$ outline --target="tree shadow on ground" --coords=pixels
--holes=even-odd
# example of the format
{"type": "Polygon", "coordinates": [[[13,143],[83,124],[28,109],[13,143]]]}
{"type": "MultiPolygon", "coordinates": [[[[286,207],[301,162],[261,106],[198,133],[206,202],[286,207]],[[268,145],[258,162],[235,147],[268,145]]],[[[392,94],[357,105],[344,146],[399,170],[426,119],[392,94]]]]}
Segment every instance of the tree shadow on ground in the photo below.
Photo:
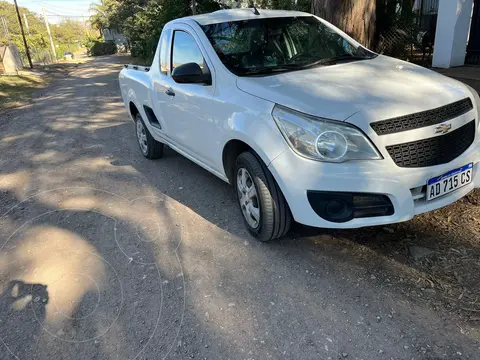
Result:
{"type": "MultiPolygon", "coordinates": [[[[107,320],[119,313],[118,321],[97,342],[87,342],[99,349],[88,353],[92,356],[133,358],[144,345],[149,344],[142,356],[156,358],[171,351],[172,357],[263,358],[322,358],[350,353],[372,359],[384,357],[380,347],[388,346],[393,357],[446,353],[452,358],[469,341],[473,335],[463,336],[455,325],[456,317],[449,323],[444,317],[445,303],[435,304],[437,294],[422,290],[429,288],[417,278],[430,278],[430,265],[412,261],[407,248],[413,244],[430,247],[446,232],[435,220],[431,228],[414,222],[392,226],[393,233],[381,227],[346,231],[314,230],[299,225],[283,240],[266,245],[254,242],[244,228],[233,193],[228,185],[170,149],[161,160],[152,162],[143,158],[138,150],[133,125],[121,104],[116,77],[118,67],[99,61],[95,73],[82,67],[39,99],[29,117],[16,110],[0,121],[0,169],[0,215],[19,204],[1,220],[5,239],[28,220],[43,215],[25,228],[40,231],[46,227],[55,229],[66,249],[79,249],[73,239],[114,265],[125,285],[125,301],[120,305],[114,273],[105,272],[103,294],[107,299],[98,315],[58,329],[52,333],[77,338],[101,334],[107,320]],[[153,235],[142,219],[149,219],[155,211],[171,232],[163,234],[161,242],[140,240],[153,235]],[[124,201],[144,196],[160,197],[164,201],[139,209],[124,201]],[[115,238],[110,217],[108,221],[100,213],[123,220],[123,235],[115,238]],[[160,271],[162,288],[144,283],[157,267],[160,271]],[[165,316],[157,329],[151,321],[157,319],[151,311],[160,307],[165,316]],[[432,328],[437,344],[430,348],[432,328]],[[155,338],[150,341],[146,335],[155,329],[155,338]]],[[[80,344],[57,340],[51,350],[46,349],[51,337],[43,331],[27,348],[37,350],[40,358],[52,358],[61,353],[70,358],[79,358],[88,351],[80,344]]],[[[443,254],[449,241],[458,249],[461,244],[469,254],[478,254],[478,244],[469,241],[465,232],[461,238],[448,235],[435,250],[443,254]]],[[[97,300],[96,293],[88,288],[76,301],[74,314],[84,318],[97,300]]],[[[458,284],[469,289],[463,296],[469,299],[477,290],[471,285],[442,274],[441,282],[456,289],[458,284]]],[[[18,245],[27,244],[28,234],[17,233],[18,245]]],[[[461,277],[467,276],[465,269],[457,267],[461,277]]]]}

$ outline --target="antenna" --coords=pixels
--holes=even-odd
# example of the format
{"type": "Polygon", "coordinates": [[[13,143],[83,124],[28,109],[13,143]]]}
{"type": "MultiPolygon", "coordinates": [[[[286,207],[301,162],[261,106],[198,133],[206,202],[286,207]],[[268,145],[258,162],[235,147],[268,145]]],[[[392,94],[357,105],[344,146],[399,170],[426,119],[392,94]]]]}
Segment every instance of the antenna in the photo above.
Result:
{"type": "Polygon", "coordinates": [[[256,15],[260,15],[259,11],[256,8],[253,1],[251,1],[249,5],[249,7],[253,9],[253,13],[256,15]]]}

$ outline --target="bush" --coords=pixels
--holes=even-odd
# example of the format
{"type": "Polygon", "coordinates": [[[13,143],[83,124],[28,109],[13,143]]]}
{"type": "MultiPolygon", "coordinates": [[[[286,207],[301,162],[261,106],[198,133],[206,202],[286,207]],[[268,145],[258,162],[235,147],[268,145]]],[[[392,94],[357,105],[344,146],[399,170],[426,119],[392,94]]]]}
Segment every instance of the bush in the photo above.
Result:
{"type": "Polygon", "coordinates": [[[72,43],[74,44],[61,44],[56,47],[56,52],[57,58],[61,58],[63,57],[65,52],[70,52],[74,53],[78,51],[80,48],[80,44],[76,43],[72,43]]]}
{"type": "Polygon", "coordinates": [[[88,54],[92,56],[111,55],[116,53],[117,52],[117,48],[115,43],[95,42],[94,43],[88,50],[88,54]]]}
{"type": "Polygon", "coordinates": [[[55,62],[51,52],[47,49],[41,48],[39,49],[34,49],[31,51],[32,61],[35,63],[43,63],[44,65],[55,62]]]}

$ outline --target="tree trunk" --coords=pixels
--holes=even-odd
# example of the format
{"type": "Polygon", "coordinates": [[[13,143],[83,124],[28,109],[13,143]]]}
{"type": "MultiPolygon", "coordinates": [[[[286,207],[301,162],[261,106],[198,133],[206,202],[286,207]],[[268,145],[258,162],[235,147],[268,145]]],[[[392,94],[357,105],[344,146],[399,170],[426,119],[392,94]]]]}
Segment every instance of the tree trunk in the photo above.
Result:
{"type": "Polygon", "coordinates": [[[374,43],[376,16],[376,0],[312,0],[312,11],[313,13],[330,22],[344,31],[366,47],[373,47],[374,43]]]}

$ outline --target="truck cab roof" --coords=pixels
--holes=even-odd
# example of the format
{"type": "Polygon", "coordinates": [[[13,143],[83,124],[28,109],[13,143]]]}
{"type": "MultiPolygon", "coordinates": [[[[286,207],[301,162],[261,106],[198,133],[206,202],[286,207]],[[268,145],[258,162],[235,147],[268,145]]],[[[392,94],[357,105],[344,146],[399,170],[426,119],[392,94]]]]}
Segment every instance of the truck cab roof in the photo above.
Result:
{"type": "Polygon", "coordinates": [[[231,21],[237,21],[268,18],[289,17],[312,16],[312,14],[298,11],[272,10],[257,9],[259,13],[256,15],[253,8],[243,8],[241,9],[235,9],[221,10],[209,13],[181,18],[172,21],[172,23],[188,19],[194,20],[201,25],[207,25],[221,23],[231,21]]]}

